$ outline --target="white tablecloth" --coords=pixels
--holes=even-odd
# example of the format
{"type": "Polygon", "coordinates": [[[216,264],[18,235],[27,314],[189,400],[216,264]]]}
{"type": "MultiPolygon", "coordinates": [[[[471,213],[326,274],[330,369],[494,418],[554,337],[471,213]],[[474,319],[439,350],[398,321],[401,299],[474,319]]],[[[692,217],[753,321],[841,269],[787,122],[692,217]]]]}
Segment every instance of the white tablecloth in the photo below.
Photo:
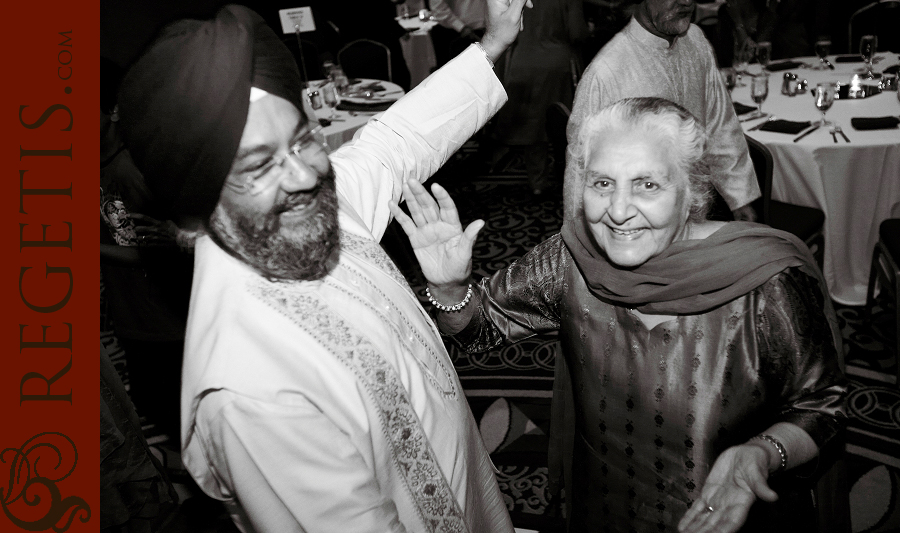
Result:
{"type": "MultiPolygon", "coordinates": [[[[317,110],[312,109],[306,101],[304,106],[308,114],[312,112],[318,119],[329,119],[333,122],[321,131],[330,150],[335,150],[348,141],[352,139],[354,134],[378,112],[355,112],[336,110],[334,118],[332,118],[331,109],[325,106],[317,110]]],[[[400,86],[390,82],[380,80],[360,79],[358,83],[362,84],[376,82],[383,86],[385,90],[376,94],[376,98],[379,94],[384,94],[386,98],[396,100],[405,93],[400,86]]],[[[325,80],[311,80],[311,86],[315,88],[320,86],[325,80]]]]}
{"type": "MultiPolygon", "coordinates": [[[[857,117],[899,116],[900,106],[896,92],[885,92],[865,99],[837,100],[827,114],[827,118],[842,127],[851,141],[835,143],[827,128],[821,128],[798,142],[793,142],[794,135],[762,131],[748,132],[752,137],[765,144],[774,157],[773,199],[821,209],[826,215],[825,228],[824,273],[831,295],[838,302],[851,305],[864,304],[873,248],[878,236],[878,226],[883,219],[900,217],[900,129],[859,131],[852,128],[850,118],[857,117]]],[[[780,93],[784,72],[770,73],[769,94],[762,110],[785,120],[816,121],[821,117],[809,92],[791,98],[780,93]]],[[[791,70],[814,87],[817,82],[833,81],[848,82],[861,63],[838,63],[830,56],[836,70],[813,70],[801,68],[791,70]]],[[[749,95],[749,80],[747,86],[734,88],[733,101],[755,106],[749,95]]],[[[898,63],[897,53],[882,53],[875,69],[882,69],[898,63]]],[[[745,131],[760,122],[754,120],[743,123],[745,131]]],[[[798,58],[800,62],[817,63],[816,58],[798,58]]]]}

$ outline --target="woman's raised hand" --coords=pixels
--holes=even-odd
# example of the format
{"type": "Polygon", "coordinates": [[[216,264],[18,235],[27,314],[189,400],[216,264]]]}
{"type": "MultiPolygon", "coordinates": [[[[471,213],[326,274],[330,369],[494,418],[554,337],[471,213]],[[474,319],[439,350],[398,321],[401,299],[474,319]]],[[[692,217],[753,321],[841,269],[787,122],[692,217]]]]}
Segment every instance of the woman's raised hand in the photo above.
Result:
{"type": "Polygon", "coordinates": [[[390,205],[391,211],[407,235],[423,273],[429,283],[436,286],[467,284],[471,273],[471,260],[473,246],[478,233],[484,225],[483,220],[475,220],[463,231],[455,204],[445,189],[437,184],[432,185],[433,198],[422,184],[413,179],[403,183],[403,194],[411,216],[407,216],[393,201],[390,205]]]}

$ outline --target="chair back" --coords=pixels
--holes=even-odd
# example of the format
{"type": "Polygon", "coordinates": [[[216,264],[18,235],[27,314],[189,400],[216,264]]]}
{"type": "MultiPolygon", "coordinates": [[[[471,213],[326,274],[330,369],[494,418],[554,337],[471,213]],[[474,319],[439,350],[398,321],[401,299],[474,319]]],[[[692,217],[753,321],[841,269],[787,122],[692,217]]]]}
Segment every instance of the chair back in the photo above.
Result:
{"type": "Polygon", "coordinates": [[[759,222],[767,224],[771,224],[770,209],[774,163],[771,153],[767,147],[758,141],[745,134],[745,138],[748,146],[750,158],[754,168],[761,194],[761,208],[756,210],[759,216],[759,222]]]}
{"type": "Polygon", "coordinates": [[[569,108],[561,102],[555,102],[547,108],[545,125],[546,133],[551,145],[553,160],[553,170],[556,177],[561,178],[564,174],[567,143],[567,137],[566,133],[570,112],[569,108]]]}
{"type": "Polygon", "coordinates": [[[855,53],[859,48],[860,40],[863,35],[878,35],[878,50],[900,51],[900,0],[880,0],[871,3],[859,9],[850,16],[848,24],[848,52],[855,53]]]}
{"type": "Polygon", "coordinates": [[[337,54],[337,60],[348,77],[355,78],[366,78],[393,81],[391,65],[391,53],[389,48],[382,43],[368,39],[358,39],[349,43],[339,50],[337,54]]]}

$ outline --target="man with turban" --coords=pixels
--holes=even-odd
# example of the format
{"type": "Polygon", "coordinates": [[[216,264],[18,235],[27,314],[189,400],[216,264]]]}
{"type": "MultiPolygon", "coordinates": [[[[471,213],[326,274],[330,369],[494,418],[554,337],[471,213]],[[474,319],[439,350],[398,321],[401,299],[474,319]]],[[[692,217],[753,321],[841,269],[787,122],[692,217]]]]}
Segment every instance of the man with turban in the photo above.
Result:
{"type": "Polygon", "coordinates": [[[228,5],[209,21],[185,20],[168,27],[130,70],[120,90],[120,115],[125,140],[153,192],[182,223],[197,220],[204,232],[195,243],[195,270],[186,338],[182,396],[182,460],[205,493],[224,502],[241,530],[273,532],[302,531],[436,531],[511,532],[512,528],[488,455],[437,329],[400,273],[377,243],[390,220],[389,202],[400,200],[403,181],[428,179],[507,99],[491,65],[516,37],[525,0],[488,0],[490,24],[486,36],[361,130],[354,140],[330,155],[315,137],[317,129],[301,105],[301,81],[290,55],[258,15],[244,7],[228,5]]]}

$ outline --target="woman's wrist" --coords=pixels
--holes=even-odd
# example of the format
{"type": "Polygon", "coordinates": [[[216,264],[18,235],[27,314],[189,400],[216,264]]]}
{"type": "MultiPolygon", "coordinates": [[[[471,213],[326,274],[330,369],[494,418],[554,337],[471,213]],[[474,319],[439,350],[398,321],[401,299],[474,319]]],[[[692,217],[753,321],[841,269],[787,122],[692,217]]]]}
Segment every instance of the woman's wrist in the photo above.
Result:
{"type": "Polygon", "coordinates": [[[437,309],[444,312],[455,312],[459,311],[469,303],[473,295],[473,287],[471,283],[460,284],[456,283],[436,285],[429,282],[426,287],[426,295],[430,303],[437,309]]]}

